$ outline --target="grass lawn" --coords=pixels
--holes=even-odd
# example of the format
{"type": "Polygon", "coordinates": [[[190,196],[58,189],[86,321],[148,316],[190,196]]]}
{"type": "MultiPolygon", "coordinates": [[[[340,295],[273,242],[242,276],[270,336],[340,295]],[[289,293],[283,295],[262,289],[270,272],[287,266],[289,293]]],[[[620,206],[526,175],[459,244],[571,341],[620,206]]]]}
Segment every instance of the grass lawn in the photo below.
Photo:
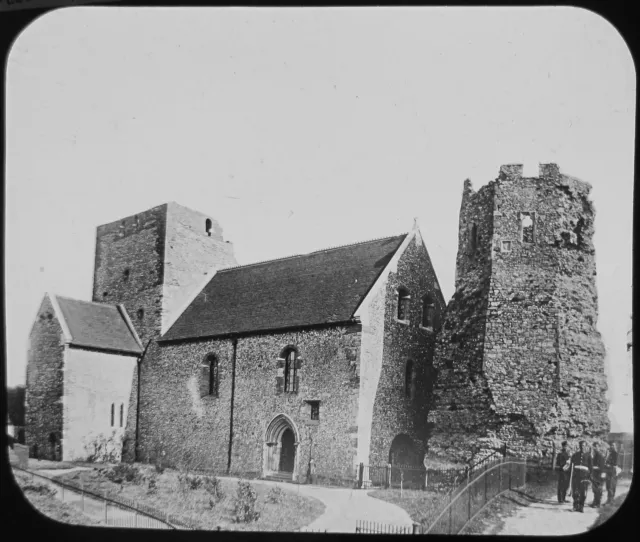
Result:
{"type": "Polygon", "coordinates": [[[381,489],[368,492],[369,496],[394,504],[404,509],[414,521],[423,525],[429,523],[448,501],[448,497],[444,493],[418,490],[405,490],[401,493],[400,489],[381,489]]]}
{"type": "MultiPolygon", "coordinates": [[[[268,497],[272,487],[257,483],[252,484],[257,494],[256,510],[260,513],[259,520],[249,523],[234,523],[232,513],[238,484],[237,480],[219,479],[223,495],[221,499],[211,507],[209,495],[202,489],[188,490],[181,485],[178,479],[178,470],[166,469],[163,474],[157,476],[157,488],[155,492],[149,492],[147,479],[139,483],[127,482],[120,484],[110,481],[100,471],[104,467],[94,466],[93,470],[64,473],[55,478],[61,480],[72,480],[77,483],[82,482],[87,490],[98,492],[115,492],[124,498],[137,501],[141,504],[153,507],[179,519],[188,521],[200,528],[206,530],[220,528],[224,530],[263,531],[294,531],[312,522],[324,512],[324,506],[319,500],[295,494],[295,486],[285,489],[279,503],[269,502],[268,497]]],[[[149,465],[136,465],[145,476],[152,476],[155,468],[149,465]]]]}
{"type": "Polygon", "coordinates": [[[48,517],[59,522],[78,525],[94,526],[101,525],[101,523],[85,515],[71,506],[60,501],[47,485],[37,482],[30,477],[20,472],[14,471],[14,475],[18,484],[27,499],[39,512],[48,517]]]}

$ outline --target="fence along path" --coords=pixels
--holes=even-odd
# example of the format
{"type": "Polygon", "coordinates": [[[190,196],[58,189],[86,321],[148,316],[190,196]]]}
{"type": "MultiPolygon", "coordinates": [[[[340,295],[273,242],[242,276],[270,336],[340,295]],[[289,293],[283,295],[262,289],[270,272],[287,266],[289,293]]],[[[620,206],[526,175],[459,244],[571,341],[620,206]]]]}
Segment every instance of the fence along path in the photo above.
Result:
{"type": "Polygon", "coordinates": [[[159,517],[162,513],[158,511],[153,511],[148,507],[142,506],[138,503],[120,497],[116,500],[87,490],[80,486],[63,482],[14,466],[13,468],[34,478],[43,479],[48,483],[55,486],[57,490],[56,497],[65,503],[78,508],[89,517],[102,521],[108,526],[155,529],[177,529],[174,525],[166,519],[159,517]]]}
{"type": "Polygon", "coordinates": [[[521,487],[525,484],[527,464],[526,460],[506,460],[501,457],[484,464],[484,469],[476,470],[474,477],[469,476],[468,482],[459,489],[440,513],[424,532],[426,534],[459,534],[470,521],[490,502],[503,493],[513,488],[521,487]]]}

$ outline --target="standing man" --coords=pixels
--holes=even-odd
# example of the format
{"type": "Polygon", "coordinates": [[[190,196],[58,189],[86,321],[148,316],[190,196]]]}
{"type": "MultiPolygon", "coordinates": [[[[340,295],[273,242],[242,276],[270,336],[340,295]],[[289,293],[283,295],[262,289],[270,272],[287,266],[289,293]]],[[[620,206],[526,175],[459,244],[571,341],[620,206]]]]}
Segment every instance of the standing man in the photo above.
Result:
{"type": "Polygon", "coordinates": [[[593,492],[594,496],[593,501],[590,506],[596,508],[600,507],[606,475],[605,470],[605,459],[603,455],[600,451],[598,442],[594,442],[593,446],[592,465],[591,480],[593,487],[593,492]]]}
{"type": "Polygon", "coordinates": [[[567,441],[563,441],[561,450],[558,454],[556,461],[556,468],[558,472],[557,493],[558,502],[563,503],[567,502],[566,496],[569,484],[570,476],[570,456],[567,441]]]}
{"type": "Polygon", "coordinates": [[[583,512],[592,464],[591,455],[585,451],[585,441],[579,441],[579,449],[571,458],[571,465],[573,470],[572,479],[573,510],[583,512]]]}
{"type": "Polygon", "coordinates": [[[618,453],[615,442],[611,441],[610,444],[605,461],[606,484],[607,496],[607,500],[605,504],[612,502],[615,496],[617,481],[617,476],[619,471],[618,462],[618,453]]]}

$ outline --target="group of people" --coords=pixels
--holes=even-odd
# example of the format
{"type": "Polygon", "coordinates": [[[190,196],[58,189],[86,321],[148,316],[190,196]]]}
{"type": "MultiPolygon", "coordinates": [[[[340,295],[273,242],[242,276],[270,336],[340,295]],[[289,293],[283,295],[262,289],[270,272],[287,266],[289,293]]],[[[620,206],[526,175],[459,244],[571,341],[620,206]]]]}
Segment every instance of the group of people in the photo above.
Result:
{"type": "Polygon", "coordinates": [[[564,441],[560,452],[557,457],[556,467],[558,471],[558,483],[557,496],[559,504],[567,502],[567,492],[571,487],[571,494],[573,498],[573,511],[583,512],[589,484],[592,484],[593,500],[590,507],[600,507],[604,488],[608,491],[606,504],[612,501],[615,495],[617,479],[620,470],[618,466],[618,454],[615,443],[611,442],[606,454],[601,453],[599,442],[594,442],[592,446],[592,453],[585,450],[586,441],[579,441],[579,450],[571,455],[566,441],[564,441]]]}

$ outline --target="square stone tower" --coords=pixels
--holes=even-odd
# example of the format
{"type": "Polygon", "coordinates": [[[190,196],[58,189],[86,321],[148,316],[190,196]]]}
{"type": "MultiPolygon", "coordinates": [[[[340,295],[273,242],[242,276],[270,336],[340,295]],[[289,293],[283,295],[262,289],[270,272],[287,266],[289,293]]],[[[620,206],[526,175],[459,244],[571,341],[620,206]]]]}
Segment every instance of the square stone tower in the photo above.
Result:
{"type": "Polygon", "coordinates": [[[223,239],[222,229],[216,221],[204,214],[171,202],[97,228],[93,292],[93,301],[113,304],[122,303],[126,308],[143,343],[165,331],[174,318],[197,288],[203,285],[214,269],[236,265],[232,244],[223,239]]]}
{"type": "Polygon", "coordinates": [[[609,428],[603,341],[596,328],[597,306],[595,249],[592,240],[594,229],[594,208],[588,196],[591,188],[587,183],[560,173],[556,164],[542,164],[537,178],[523,178],[521,165],[502,165],[498,178],[475,192],[469,180],[465,181],[460,215],[455,294],[449,303],[436,350],[434,364],[438,374],[429,420],[430,430],[429,447],[433,452],[466,459],[478,451],[495,449],[506,443],[514,452],[543,453],[562,440],[580,437],[606,438],[609,428]]]}

